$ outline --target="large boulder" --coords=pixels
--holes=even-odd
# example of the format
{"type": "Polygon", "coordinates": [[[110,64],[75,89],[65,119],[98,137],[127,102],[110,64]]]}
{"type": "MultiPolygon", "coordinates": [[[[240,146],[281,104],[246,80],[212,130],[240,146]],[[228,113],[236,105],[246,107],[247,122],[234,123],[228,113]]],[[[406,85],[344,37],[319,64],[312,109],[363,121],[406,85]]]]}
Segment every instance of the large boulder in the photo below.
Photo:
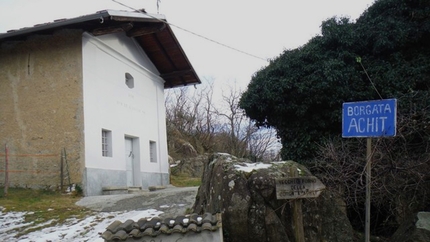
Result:
{"type": "MultiPolygon", "coordinates": [[[[205,164],[202,179],[202,183],[198,191],[193,209],[197,213],[202,214],[206,212],[214,213],[221,212],[222,216],[224,237],[225,241],[233,241],[238,242],[242,241],[251,242],[273,241],[282,242],[296,241],[294,237],[294,230],[292,222],[292,208],[290,200],[278,200],[276,196],[276,188],[275,179],[289,177],[291,165],[300,169],[302,175],[307,176],[311,175],[307,168],[293,161],[277,162],[269,164],[250,163],[246,160],[242,160],[230,155],[217,153],[212,156],[205,164]]],[[[301,199],[302,203],[303,224],[306,241],[346,242],[353,241],[353,230],[346,215],[341,210],[337,204],[338,199],[329,191],[323,191],[319,198],[301,199]]]]}
{"type": "Polygon", "coordinates": [[[413,215],[407,219],[402,223],[398,229],[391,238],[390,242],[430,242],[430,212],[419,212],[413,215]]]}

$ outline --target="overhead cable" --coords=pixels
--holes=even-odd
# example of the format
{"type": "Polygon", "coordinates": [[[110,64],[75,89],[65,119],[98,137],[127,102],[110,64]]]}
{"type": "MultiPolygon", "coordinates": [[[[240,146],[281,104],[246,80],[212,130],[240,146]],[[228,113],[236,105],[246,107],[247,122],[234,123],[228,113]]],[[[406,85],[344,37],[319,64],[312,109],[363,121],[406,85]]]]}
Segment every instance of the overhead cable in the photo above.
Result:
{"type": "Polygon", "coordinates": [[[166,20],[160,19],[156,17],[144,12],[140,10],[127,5],[116,0],[111,0],[114,2],[125,7],[135,11],[139,12],[152,18],[165,23],[171,26],[173,26],[181,30],[201,38],[219,45],[224,47],[235,51],[261,60],[268,62],[269,61],[267,58],[263,58],[244,51],[238,49],[209,38],[194,32],[181,27],[172,23],[167,22],[166,20]]]}

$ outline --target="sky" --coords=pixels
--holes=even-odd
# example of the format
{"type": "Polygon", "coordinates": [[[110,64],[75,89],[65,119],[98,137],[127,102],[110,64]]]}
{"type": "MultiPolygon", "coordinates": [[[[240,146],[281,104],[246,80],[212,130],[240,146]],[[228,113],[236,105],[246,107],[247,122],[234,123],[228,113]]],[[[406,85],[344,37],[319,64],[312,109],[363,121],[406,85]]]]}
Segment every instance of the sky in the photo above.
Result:
{"type": "Polygon", "coordinates": [[[234,0],[158,0],[158,8],[156,0],[19,0],[0,0],[0,34],[12,29],[17,29],[64,18],[71,18],[94,13],[98,11],[107,9],[122,10],[132,10],[122,5],[137,9],[144,9],[149,13],[157,13],[165,15],[168,22],[173,24],[172,28],[184,51],[203,83],[210,79],[214,84],[214,89],[221,90],[228,86],[234,86],[238,89],[245,90],[254,73],[268,65],[268,60],[275,58],[285,50],[297,48],[305,44],[311,38],[320,34],[320,26],[323,21],[334,16],[343,17],[349,17],[353,20],[357,19],[375,0],[234,0]]]}

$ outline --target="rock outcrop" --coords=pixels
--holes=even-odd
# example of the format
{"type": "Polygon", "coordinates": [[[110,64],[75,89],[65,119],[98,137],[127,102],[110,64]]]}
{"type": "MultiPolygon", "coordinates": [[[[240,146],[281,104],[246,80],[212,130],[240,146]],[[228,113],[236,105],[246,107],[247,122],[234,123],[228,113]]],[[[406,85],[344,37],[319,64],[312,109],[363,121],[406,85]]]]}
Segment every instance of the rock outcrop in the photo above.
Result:
{"type": "MultiPolygon", "coordinates": [[[[233,241],[238,242],[242,241],[251,242],[273,241],[280,242],[292,242],[296,241],[293,234],[291,200],[278,200],[276,196],[276,188],[275,179],[289,177],[290,166],[298,167],[302,175],[312,175],[305,167],[293,161],[277,162],[266,164],[250,163],[245,160],[241,160],[231,155],[218,153],[213,155],[205,164],[202,179],[202,183],[199,189],[193,209],[197,213],[202,214],[206,212],[215,213],[221,212],[222,216],[224,236],[225,241],[233,241]]],[[[338,198],[328,191],[323,191],[319,198],[302,199],[303,224],[306,241],[346,242],[353,241],[353,231],[348,219],[337,204],[338,198]]]]}
{"type": "Polygon", "coordinates": [[[202,177],[204,166],[207,160],[207,155],[200,155],[195,157],[189,158],[185,158],[181,160],[175,161],[176,162],[170,164],[171,170],[171,174],[174,175],[179,175],[198,178],[202,177]]]}
{"type": "Polygon", "coordinates": [[[403,222],[393,236],[391,237],[390,242],[426,242],[430,241],[430,212],[419,212],[413,215],[403,222]]]}

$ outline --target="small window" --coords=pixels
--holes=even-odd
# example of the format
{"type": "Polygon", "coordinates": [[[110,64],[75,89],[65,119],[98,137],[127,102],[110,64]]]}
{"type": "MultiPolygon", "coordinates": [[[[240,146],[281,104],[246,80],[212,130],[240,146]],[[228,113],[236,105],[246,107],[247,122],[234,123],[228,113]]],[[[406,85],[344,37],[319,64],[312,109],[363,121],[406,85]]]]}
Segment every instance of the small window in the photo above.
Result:
{"type": "Polygon", "coordinates": [[[129,88],[131,89],[134,88],[134,80],[133,76],[129,73],[125,73],[125,83],[128,87],[129,88]]]}
{"type": "Polygon", "coordinates": [[[107,157],[112,157],[112,132],[108,130],[102,129],[102,156],[107,157]]]}
{"type": "Polygon", "coordinates": [[[156,142],[154,141],[150,141],[149,144],[150,148],[149,146],[150,152],[150,162],[155,163],[157,163],[157,151],[156,142]]]}

